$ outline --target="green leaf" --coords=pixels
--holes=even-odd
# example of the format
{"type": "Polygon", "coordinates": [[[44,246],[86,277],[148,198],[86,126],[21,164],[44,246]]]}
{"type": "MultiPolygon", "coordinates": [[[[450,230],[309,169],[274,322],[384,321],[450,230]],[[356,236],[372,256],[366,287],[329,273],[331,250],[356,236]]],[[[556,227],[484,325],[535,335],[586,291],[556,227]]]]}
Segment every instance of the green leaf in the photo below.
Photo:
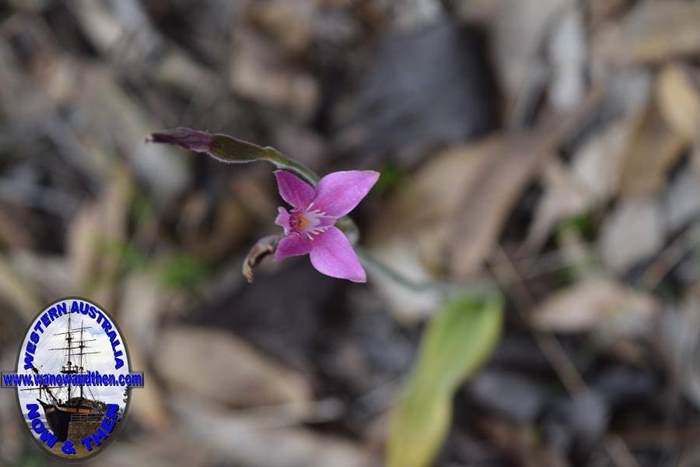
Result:
{"type": "Polygon", "coordinates": [[[490,355],[499,338],[503,319],[503,308],[500,296],[477,297],[470,295],[460,295],[447,302],[429,324],[422,339],[417,362],[391,415],[389,436],[387,448],[387,467],[427,467],[432,462],[448,431],[452,415],[452,398],[456,390],[490,355]]]}

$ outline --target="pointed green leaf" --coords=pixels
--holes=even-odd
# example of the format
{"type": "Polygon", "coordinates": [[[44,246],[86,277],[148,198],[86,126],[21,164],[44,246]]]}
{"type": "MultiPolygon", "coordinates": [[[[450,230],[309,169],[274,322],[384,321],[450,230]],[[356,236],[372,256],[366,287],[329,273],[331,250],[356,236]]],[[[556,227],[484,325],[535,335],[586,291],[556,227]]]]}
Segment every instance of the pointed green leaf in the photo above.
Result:
{"type": "Polygon", "coordinates": [[[428,467],[442,444],[449,428],[452,414],[452,398],[455,391],[490,355],[499,338],[503,319],[502,302],[499,296],[479,297],[460,295],[448,301],[428,325],[422,340],[416,365],[391,416],[387,453],[387,467],[428,467]]]}

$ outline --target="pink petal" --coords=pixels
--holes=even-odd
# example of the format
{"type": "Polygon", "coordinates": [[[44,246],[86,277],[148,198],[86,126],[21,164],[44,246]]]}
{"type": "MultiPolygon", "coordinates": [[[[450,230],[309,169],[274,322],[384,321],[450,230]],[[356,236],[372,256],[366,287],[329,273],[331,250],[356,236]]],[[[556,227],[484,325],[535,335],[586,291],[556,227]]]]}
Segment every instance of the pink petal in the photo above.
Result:
{"type": "Polygon", "coordinates": [[[320,272],[326,275],[337,278],[346,279],[355,282],[366,282],[366,274],[355,252],[346,236],[336,227],[331,226],[328,230],[321,234],[312,241],[312,248],[310,254],[310,259],[313,266],[320,272]]]}
{"type": "Polygon", "coordinates": [[[357,205],[367,194],[378,179],[379,173],[375,171],[341,171],[328,174],[321,179],[316,189],[317,194],[313,204],[315,208],[335,217],[342,217],[354,209],[357,205]]]}
{"type": "Polygon", "coordinates": [[[283,227],[285,235],[288,235],[290,229],[289,224],[290,214],[286,209],[282,207],[278,207],[278,214],[275,220],[275,224],[283,227]]]}
{"type": "Polygon", "coordinates": [[[277,182],[279,194],[284,200],[292,206],[299,209],[305,209],[311,202],[314,198],[316,194],[314,187],[290,172],[283,170],[278,170],[274,172],[277,182]]]}
{"type": "Polygon", "coordinates": [[[275,259],[279,261],[287,257],[308,254],[312,247],[312,241],[297,234],[292,234],[281,239],[278,243],[275,253],[275,259]]]}

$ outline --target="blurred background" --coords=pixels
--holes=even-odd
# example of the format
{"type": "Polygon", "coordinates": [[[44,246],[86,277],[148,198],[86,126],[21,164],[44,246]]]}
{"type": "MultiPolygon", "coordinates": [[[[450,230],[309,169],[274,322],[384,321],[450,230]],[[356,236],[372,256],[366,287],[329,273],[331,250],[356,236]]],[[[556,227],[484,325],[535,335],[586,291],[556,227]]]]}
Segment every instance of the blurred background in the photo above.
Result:
{"type": "MultiPolygon", "coordinates": [[[[97,302],[114,316],[127,340],[134,369],[146,372],[146,387],[133,392],[129,416],[117,440],[95,462],[109,466],[364,467],[382,465],[389,412],[414,361],[422,331],[443,301],[437,283],[498,286],[506,298],[504,331],[487,363],[455,392],[451,427],[434,466],[700,466],[700,380],[697,345],[700,316],[700,145],[700,2],[675,0],[5,0],[0,7],[0,368],[12,369],[27,324],[44,305],[62,296],[81,295],[97,302]],[[343,169],[375,169],[383,176],[353,216],[362,232],[361,244],[382,263],[368,264],[369,284],[353,284],[319,275],[305,258],[263,262],[250,286],[240,275],[241,261],[258,238],[279,232],[273,221],[280,202],[269,165],[223,165],[203,155],[143,142],[148,133],[177,125],[218,132],[277,148],[321,173],[343,169]]],[[[0,390],[0,466],[53,465],[33,444],[19,416],[14,391],[0,390]]]]}

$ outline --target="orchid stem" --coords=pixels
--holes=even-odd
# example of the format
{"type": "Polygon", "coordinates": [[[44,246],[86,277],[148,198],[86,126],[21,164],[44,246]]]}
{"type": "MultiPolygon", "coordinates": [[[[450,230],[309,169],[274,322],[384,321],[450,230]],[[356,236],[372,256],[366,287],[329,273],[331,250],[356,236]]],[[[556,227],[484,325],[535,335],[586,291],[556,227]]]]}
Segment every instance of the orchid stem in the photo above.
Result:
{"type": "Polygon", "coordinates": [[[494,281],[482,279],[477,280],[467,283],[461,283],[452,281],[440,280],[417,281],[407,277],[395,269],[387,265],[363,248],[355,246],[355,248],[360,258],[367,267],[383,275],[399,285],[416,292],[435,291],[442,292],[446,294],[470,292],[481,294],[489,294],[500,293],[500,289],[494,281]]]}
{"type": "Polygon", "coordinates": [[[277,150],[271,147],[264,148],[267,155],[266,159],[280,169],[288,170],[297,174],[307,181],[316,186],[320,178],[315,172],[301,163],[287,157],[277,150]]]}

